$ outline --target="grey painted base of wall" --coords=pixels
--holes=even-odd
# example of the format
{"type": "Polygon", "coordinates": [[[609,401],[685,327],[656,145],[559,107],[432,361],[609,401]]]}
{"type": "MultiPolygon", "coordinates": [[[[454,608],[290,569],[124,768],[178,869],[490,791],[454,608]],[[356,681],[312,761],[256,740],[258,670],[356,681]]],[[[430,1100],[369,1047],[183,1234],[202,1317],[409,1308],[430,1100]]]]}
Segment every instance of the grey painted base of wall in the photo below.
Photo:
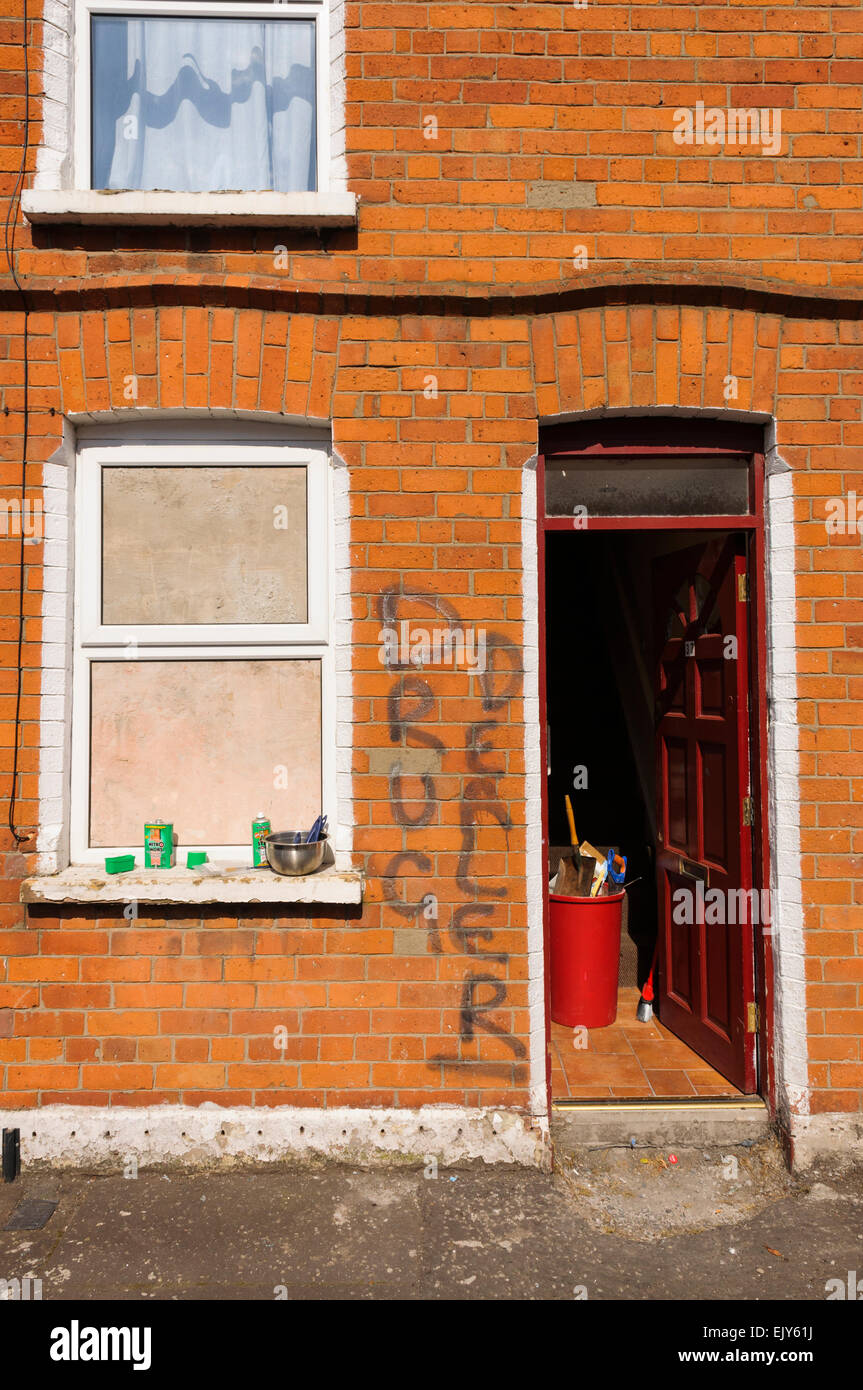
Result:
{"type": "Polygon", "coordinates": [[[827,1114],[791,1117],[789,1126],[793,1149],[793,1165],[796,1170],[804,1170],[823,1162],[829,1163],[835,1167],[863,1166],[863,1113],[851,1114],[827,1114]]]}
{"type": "Polygon", "coordinates": [[[324,1161],[363,1165],[419,1165],[434,1157],[443,1167],[473,1161],[551,1168],[551,1152],[547,1122],[512,1111],[427,1106],[416,1110],[346,1108],[327,1110],[293,1107],[226,1107],[204,1106],[106,1107],[49,1106],[44,1108],[2,1112],[2,1127],[20,1129],[22,1167],[70,1167],[117,1173],[128,1167],[218,1167],[324,1161]]]}

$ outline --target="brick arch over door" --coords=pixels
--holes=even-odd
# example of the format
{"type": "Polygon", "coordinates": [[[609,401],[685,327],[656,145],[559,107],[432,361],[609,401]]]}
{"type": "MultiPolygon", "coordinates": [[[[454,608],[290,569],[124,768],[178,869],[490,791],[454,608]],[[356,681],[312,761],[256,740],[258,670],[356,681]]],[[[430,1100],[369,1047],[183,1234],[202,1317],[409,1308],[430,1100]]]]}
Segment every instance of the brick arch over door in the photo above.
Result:
{"type": "Polygon", "coordinates": [[[691,306],[636,306],[599,307],[537,318],[532,325],[532,344],[538,416],[542,419],[573,412],[601,409],[679,408],[731,410],[775,414],[779,357],[783,321],[777,316],[759,314],[753,311],[691,306]]]}
{"type": "Polygon", "coordinates": [[[57,315],[57,335],[62,411],[67,414],[129,409],[210,409],[283,413],[294,418],[330,422],[339,336],[339,321],[253,308],[170,307],[120,308],[57,315]]]}

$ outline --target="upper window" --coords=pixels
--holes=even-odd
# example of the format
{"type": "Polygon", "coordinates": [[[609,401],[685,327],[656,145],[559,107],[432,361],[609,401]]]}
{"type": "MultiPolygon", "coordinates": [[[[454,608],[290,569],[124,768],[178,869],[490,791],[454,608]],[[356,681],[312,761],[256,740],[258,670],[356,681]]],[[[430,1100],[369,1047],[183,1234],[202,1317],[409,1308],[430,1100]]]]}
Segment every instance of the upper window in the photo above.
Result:
{"type": "Polygon", "coordinates": [[[79,186],[115,191],[226,192],[319,192],[327,189],[327,37],[324,0],[286,0],[282,3],[191,3],[79,0],[76,164],[79,186]]]}

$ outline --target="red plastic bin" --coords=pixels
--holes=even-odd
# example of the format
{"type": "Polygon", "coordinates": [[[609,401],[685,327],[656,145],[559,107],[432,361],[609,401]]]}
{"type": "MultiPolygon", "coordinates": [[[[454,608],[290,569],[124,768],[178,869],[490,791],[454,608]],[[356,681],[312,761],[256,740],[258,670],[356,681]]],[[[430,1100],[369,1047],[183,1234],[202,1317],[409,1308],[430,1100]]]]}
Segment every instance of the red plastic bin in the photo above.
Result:
{"type": "Polygon", "coordinates": [[[551,1016],[553,1021],[571,1027],[598,1028],[608,1026],[616,1020],[622,915],[625,891],[613,894],[591,898],[550,895],[550,956],[551,1016]]]}

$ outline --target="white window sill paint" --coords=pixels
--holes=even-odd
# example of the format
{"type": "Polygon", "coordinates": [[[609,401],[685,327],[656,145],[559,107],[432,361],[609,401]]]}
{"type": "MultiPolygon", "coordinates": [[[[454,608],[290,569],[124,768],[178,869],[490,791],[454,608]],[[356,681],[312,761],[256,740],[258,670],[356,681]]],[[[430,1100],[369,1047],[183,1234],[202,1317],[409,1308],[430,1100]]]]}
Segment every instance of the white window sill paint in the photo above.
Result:
{"type": "Polygon", "coordinates": [[[109,874],[100,866],[72,866],[56,874],[27,878],[21,885],[21,902],[32,904],[84,903],[113,904],[134,902],[170,905],[220,903],[229,904],[361,904],[363,895],[363,876],[359,872],[325,868],[312,875],[292,877],[275,874],[268,868],[228,868],[215,863],[202,868],[177,867],[161,870],[134,869],[120,874],[109,874]]]}
{"type": "Polygon", "coordinates": [[[357,196],[348,192],[316,193],[287,193],[265,192],[241,193],[182,193],[174,192],[28,189],[23,191],[21,201],[25,217],[32,223],[225,226],[230,225],[263,225],[289,227],[351,226],[357,223],[357,196]]]}

